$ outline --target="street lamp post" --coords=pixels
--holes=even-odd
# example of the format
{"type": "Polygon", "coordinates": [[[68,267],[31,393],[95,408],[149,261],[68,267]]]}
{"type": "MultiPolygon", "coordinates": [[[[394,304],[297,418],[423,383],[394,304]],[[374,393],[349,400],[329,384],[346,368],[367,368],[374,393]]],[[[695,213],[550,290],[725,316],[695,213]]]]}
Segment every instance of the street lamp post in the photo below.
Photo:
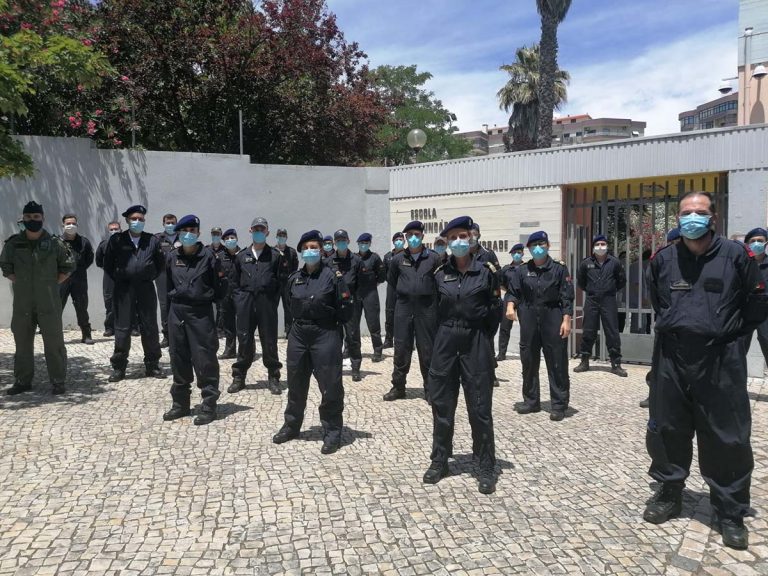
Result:
{"type": "Polygon", "coordinates": [[[412,163],[415,163],[416,156],[421,149],[427,144],[427,136],[423,130],[417,128],[410,131],[407,136],[407,144],[413,150],[412,159],[412,163]]]}

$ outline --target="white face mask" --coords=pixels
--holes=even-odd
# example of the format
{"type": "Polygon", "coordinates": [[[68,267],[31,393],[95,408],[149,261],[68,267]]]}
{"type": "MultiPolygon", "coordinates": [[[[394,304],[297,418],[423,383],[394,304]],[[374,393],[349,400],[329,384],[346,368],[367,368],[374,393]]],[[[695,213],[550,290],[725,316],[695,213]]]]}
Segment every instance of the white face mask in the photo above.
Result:
{"type": "Polygon", "coordinates": [[[607,254],[608,250],[608,248],[603,246],[597,246],[595,247],[594,248],[594,254],[597,256],[603,256],[607,254]]]}
{"type": "Polygon", "coordinates": [[[63,227],[65,235],[70,236],[74,236],[77,232],[77,228],[78,228],[76,224],[68,224],[63,227]]]}

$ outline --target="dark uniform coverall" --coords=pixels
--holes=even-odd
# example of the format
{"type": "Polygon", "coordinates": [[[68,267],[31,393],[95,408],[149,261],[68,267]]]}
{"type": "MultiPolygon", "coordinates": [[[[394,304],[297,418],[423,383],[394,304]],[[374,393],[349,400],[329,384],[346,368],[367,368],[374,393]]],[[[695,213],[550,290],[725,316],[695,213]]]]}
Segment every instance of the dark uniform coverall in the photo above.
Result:
{"type": "MultiPolygon", "coordinates": [[[[222,301],[220,300],[215,302],[215,315],[217,334],[218,337],[222,336],[224,331],[223,326],[222,301]]],[[[226,252],[226,248],[222,241],[217,246],[212,243],[205,246],[207,250],[211,251],[214,257],[218,257],[224,252],[226,252]]]]}
{"type": "Polygon", "coordinates": [[[337,250],[332,256],[325,259],[324,263],[333,271],[341,271],[345,283],[352,296],[352,303],[353,309],[343,324],[344,341],[345,347],[349,354],[353,372],[359,371],[362,362],[361,343],[359,320],[354,312],[354,307],[358,306],[357,300],[358,278],[361,267],[361,258],[347,249],[346,255],[342,258],[337,250]]]}
{"type": "Polygon", "coordinates": [[[497,275],[477,258],[473,258],[466,272],[460,274],[451,257],[435,274],[438,294],[438,324],[429,373],[429,389],[433,412],[433,448],[431,458],[434,463],[444,464],[452,454],[454,423],[460,384],[463,388],[473,440],[473,455],[479,461],[481,470],[494,470],[495,454],[492,412],[493,368],[493,352],[489,335],[495,331],[499,322],[498,312],[500,297],[497,275]]]}
{"type": "Polygon", "coordinates": [[[351,294],[343,279],[343,274],[335,272],[323,262],[311,274],[303,267],[291,275],[288,283],[293,319],[293,326],[289,334],[287,347],[288,395],[284,427],[298,433],[302,426],[309,388],[310,376],[315,375],[321,394],[319,413],[326,443],[340,444],[343,421],[344,390],[342,380],[342,337],[340,327],[353,316],[351,294]]]}
{"type": "Polygon", "coordinates": [[[238,348],[238,356],[232,367],[233,380],[243,383],[255,357],[255,332],[258,328],[263,363],[268,372],[268,378],[279,380],[282,366],[278,357],[277,337],[278,325],[277,310],[280,286],[279,279],[282,258],[278,250],[265,244],[257,260],[251,245],[239,252],[235,258],[232,274],[235,290],[234,294],[237,320],[238,348]]]}
{"type": "Polygon", "coordinates": [[[91,336],[91,329],[88,311],[88,291],[87,270],[92,264],[94,260],[94,252],[90,241],[77,233],[73,239],[61,238],[67,245],[74,258],[76,266],[74,271],[59,287],[63,310],[68,299],[71,295],[76,314],[78,324],[84,335],[91,336]]]}
{"type": "Polygon", "coordinates": [[[165,272],[165,257],[158,238],[150,233],[142,232],[139,238],[138,247],[134,245],[129,230],[114,235],[109,239],[104,256],[104,272],[114,280],[113,304],[115,316],[115,346],[111,361],[112,369],[125,371],[131,344],[131,327],[134,316],[138,312],[145,366],[149,368],[158,366],[161,354],[157,322],[157,299],[154,282],[156,278],[165,272]]]}
{"type": "MultiPolygon", "coordinates": [[[[164,339],[168,339],[168,304],[167,295],[168,291],[166,283],[167,278],[165,273],[160,273],[155,280],[160,309],[161,331],[164,339]]],[[[166,257],[175,249],[182,246],[178,239],[178,234],[169,235],[165,232],[155,234],[159,241],[162,252],[166,257]]]]}
{"type": "Polygon", "coordinates": [[[394,352],[392,382],[393,388],[405,389],[407,376],[409,372],[415,337],[425,394],[428,400],[428,379],[437,324],[437,290],[434,273],[441,264],[441,258],[436,252],[424,247],[420,253],[414,254],[408,249],[394,256],[390,265],[387,281],[393,286],[396,294],[394,334],[394,352]]]}
{"type": "Polygon", "coordinates": [[[372,346],[375,353],[382,353],[382,345],[380,318],[380,304],[378,290],[378,285],[385,280],[385,270],[384,265],[379,255],[374,252],[369,251],[358,255],[361,260],[361,264],[358,275],[357,299],[355,307],[355,323],[359,328],[364,311],[366,321],[372,342],[372,346]]]}
{"type": "MultiPolygon", "coordinates": [[[[494,251],[487,249],[478,243],[477,248],[474,252],[469,252],[482,264],[489,264],[492,266],[491,270],[497,277],[497,282],[500,281],[500,276],[501,266],[494,251]]],[[[492,333],[489,333],[489,337],[491,342],[491,348],[493,352],[495,345],[495,338],[499,325],[498,321],[492,333]]],[[[498,300],[498,313],[500,317],[503,313],[502,301],[498,300]]],[[[493,362],[493,367],[496,368],[498,364],[494,353],[493,362]]],[[[494,370],[493,378],[496,382],[495,370],[494,370]]]]}
{"type": "Polygon", "coordinates": [[[620,260],[612,255],[607,255],[602,265],[593,254],[586,258],[580,263],[577,274],[577,286],[585,292],[584,312],[582,328],[583,333],[580,348],[580,356],[590,358],[592,352],[600,322],[602,322],[607,347],[612,365],[621,364],[621,343],[618,325],[617,293],[626,287],[626,275],[620,260]]]}
{"type": "Polygon", "coordinates": [[[173,376],[171,391],[173,403],[185,408],[190,407],[191,384],[195,377],[202,396],[202,411],[214,412],[219,393],[219,364],[216,355],[219,346],[214,315],[214,303],[223,296],[223,286],[220,274],[220,263],[214,253],[198,242],[196,252],[188,254],[181,248],[174,250],[167,258],[167,270],[169,345],[169,351],[173,376]]]}
{"type": "Polygon", "coordinates": [[[652,460],[649,475],[662,483],[682,486],[689,474],[693,451],[692,436],[697,435],[701,475],[710,487],[710,502],[719,517],[740,520],[748,513],[750,505],[750,486],[753,458],[750,442],[751,414],[747,388],[747,371],[746,358],[740,338],[765,319],[767,313],[765,287],[756,263],[740,243],[716,235],[707,251],[698,257],[691,253],[683,242],[660,249],[650,263],[649,275],[651,300],[656,314],[656,337],[659,345],[650,386],[650,411],[646,445],[652,460]]]}
{"type": "Polygon", "coordinates": [[[402,249],[387,252],[383,257],[384,273],[387,280],[385,306],[385,341],[392,342],[394,331],[394,322],[396,295],[395,287],[390,284],[388,280],[389,271],[393,257],[403,251],[402,249]]]}
{"type": "MultiPolygon", "coordinates": [[[[114,308],[113,303],[114,283],[111,277],[107,274],[103,272],[102,289],[105,311],[105,319],[104,324],[105,328],[105,332],[114,334],[114,308]]],[[[95,262],[96,266],[103,269],[104,265],[104,255],[110,236],[100,242],[95,253],[95,262]]],[[[132,330],[138,330],[138,317],[135,315],[132,324],[132,330]]]]}
{"type": "Polygon", "coordinates": [[[220,307],[221,313],[221,323],[224,333],[225,341],[224,356],[233,356],[236,352],[236,311],[234,293],[236,286],[236,282],[234,275],[235,258],[240,249],[238,246],[233,255],[226,249],[217,253],[216,256],[220,264],[220,269],[222,274],[223,292],[223,296],[220,307]]]}
{"type": "Polygon", "coordinates": [[[282,258],[280,270],[280,291],[279,296],[282,301],[282,306],[284,317],[284,332],[287,337],[292,326],[292,319],[290,301],[287,290],[288,288],[288,279],[292,273],[298,269],[299,263],[298,252],[293,248],[286,245],[281,251],[279,247],[275,247],[281,254],[282,258]]]}
{"type": "MultiPolygon", "coordinates": [[[[768,319],[758,325],[756,329],[758,342],[760,346],[766,363],[768,363],[768,319]]],[[[756,261],[763,280],[768,283],[768,256],[760,262],[756,261]]],[[[748,352],[750,348],[754,331],[747,334],[744,338],[745,352],[748,352]]]]}
{"type": "Polygon", "coordinates": [[[510,289],[504,300],[515,303],[520,324],[520,351],[523,375],[523,397],[525,404],[537,410],[540,406],[539,366],[542,348],[548,373],[552,411],[565,411],[569,404],[570,381],[568,372],[567,339],[561,338],[559,333],[564,315],[572,315],[574,295],[573,285],[566,266],[548,257],[541,267],[536,266],[533,259],[517,267],[511,277],[510,289]]]}
{"type": "MultiPolygon", "coordinates": [[[[514,321],[510,320],[506,317],[506,312],[503,306],[501,308],[499,331],[499,355],[506,356],[509,342],[514,321]]],[[[509,285],[511,277],[517,267],[521,265],[511,263],[503,267],[499,274],[499,279],[500,285],[504,288],[505,292],[509,292],[509,285]]]]}
{"type": "Polygon", "coordinates": [[[63,336],[61,299],[59,294],[58,275],[71,273],[75,267],[74,258],[63,241],[44,230],[39,239],[30,242],[25,233],[14,234],[4,244],[0,258],[0,268],[5,277],[15,275],[15,281],[12,285],[13,293],[13,308],[11,326],[15,341],[14,376],[16,384],[22,387],[30,387],[34,374],[34,340],[36,329],[39,325],[42,335],[47,368],[51,384],[64,384],[66,379],[67,357],[63,336]]]}

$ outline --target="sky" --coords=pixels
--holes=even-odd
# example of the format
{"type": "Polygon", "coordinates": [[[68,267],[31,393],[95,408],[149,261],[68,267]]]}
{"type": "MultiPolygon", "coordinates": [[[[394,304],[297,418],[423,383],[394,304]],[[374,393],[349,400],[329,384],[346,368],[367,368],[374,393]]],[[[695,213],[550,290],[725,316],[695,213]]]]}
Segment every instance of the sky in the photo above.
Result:
{"type": "MultiPolygon", "coordinates": [[[[653,135],[679,132],[678,114],[721,95],[716,91],[722,78],[737,75],[738,0],[573,0],[569,13],[559,29],[559,66],[571,74],[567,103],[556,115],[588,113],[593,117],[619,117],[647,122],[646,135],[653,135]]],[[[458,115],[456,125],[463,131],[482,129],[483,124],[506,126],[508,114],[499,109],[496,93],[505,83],[507,74],[499,70],[500,65],[513,62],[516,48],[539,41],[540,27],[535,0],[326,0],[348,42],[356,41],[368,55],[371,66],[415,64],[434,75],[428,86],[450,111],[458,115]]]]}

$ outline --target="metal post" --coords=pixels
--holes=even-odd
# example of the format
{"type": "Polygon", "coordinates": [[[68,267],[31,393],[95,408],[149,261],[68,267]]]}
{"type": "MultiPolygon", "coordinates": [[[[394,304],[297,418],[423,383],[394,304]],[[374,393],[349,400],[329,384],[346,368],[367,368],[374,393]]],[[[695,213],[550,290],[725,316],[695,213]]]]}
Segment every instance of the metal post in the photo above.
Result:
{"type": "Polygon", "coordinates": [[[131,107],[131,148],[135,148],[135,120],[134,107],[134,103],[132,100],[131,107]]]}
{"type": "Polygon", "coordinates": [[[239,125],[239,134],[240,152],[241,157],[244,153],[243,140],[243,118],[242,109],[238,107],[239,125]]]}

